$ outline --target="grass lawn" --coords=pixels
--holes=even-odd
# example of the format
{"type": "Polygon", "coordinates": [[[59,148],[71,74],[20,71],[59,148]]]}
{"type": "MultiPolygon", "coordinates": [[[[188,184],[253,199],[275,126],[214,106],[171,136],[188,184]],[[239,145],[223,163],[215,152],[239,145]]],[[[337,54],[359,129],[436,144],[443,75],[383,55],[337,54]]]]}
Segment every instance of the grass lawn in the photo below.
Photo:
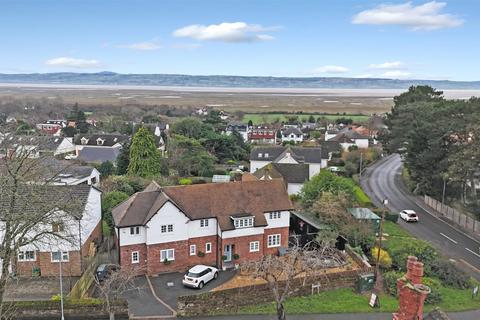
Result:
{"type": "Polygon", "coordinates": [[[372,205],[372,203],[370,199],[364,192],[361,188],[360,186],[355,186],[354,189],[355,196],[357,200],[361,206],[366,206],[368,207],[372,205]]]}
{"type": "MultiPolygon", "coordinates": [[[[255,124],[260,124],[265,122],[270,123],[277,121],[275,120],[282,121],[286,121],[288,116],[297,116],[301,119],[308,119],[310,115],[308,114],[296,114],[274,113],[270,114],[254,113],[248,113],[244,115],[243,120],[244,123],[248,123],[250,119],[255,124]]],[[[351,118],[355,122],[364,122],[368,120],[370,116],[362,115],[348,115],[350,114],[343,115],[339,114],[339,115],[334,114],[330,115],[322,115],[314,114],[315,120],[319,117],[323,117],[329,120],[335,120],[339,118],[351,118]]]]}

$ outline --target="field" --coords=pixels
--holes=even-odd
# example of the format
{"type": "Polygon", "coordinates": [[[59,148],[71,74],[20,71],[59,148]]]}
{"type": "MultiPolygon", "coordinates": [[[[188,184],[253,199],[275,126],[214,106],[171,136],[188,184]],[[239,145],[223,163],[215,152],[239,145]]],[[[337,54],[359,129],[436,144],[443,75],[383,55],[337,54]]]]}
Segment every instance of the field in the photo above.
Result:
{"type": "Polygon", "coordinates": [[[140,87],[98,86],[10,85],[0,84],[0,99],[8,99],[12,97],[25,100],[40,99],[46,102],[58,102],[71,105],[77,103],[81,106],[136,108],[147,109],[151,106],[162,107],[193,108],[207,106],[232,112],[239,111],[246,113],[262,113],[269,112],[290,113],[295,112],[337,114],[358,114],[369,115],[373,113],[382,113],[390,111],[393,102],[392,98],[399,91],[365,90],[340,90],[276,89],[202,88],[165,88],[161,87],[151,88],[140,87]]]}
{"type": "MultiPolygon", "coordinates": [[[[261,113],[249,113],[244,115],[243,120],[246,123],[251,120],[253,124],[270,123],[274,122],[277,120],[280,122],[286,121],[288,116],[292,116],[294,114],[277,113],[267,113],[269,114],[261,113]]],[[[313,114],[316,120],[319,117],[325,118],[329,120],[335,120],[339,118],[346,117],[350,118],[355,122],[362,122],[367,121],[369,117],[367,115],[341,114],[325,114],[327,115],[319,114],[313,114]]],[[[295,114],[301,120],[306,120],[309,118],[310,114],[295,114]]]]}

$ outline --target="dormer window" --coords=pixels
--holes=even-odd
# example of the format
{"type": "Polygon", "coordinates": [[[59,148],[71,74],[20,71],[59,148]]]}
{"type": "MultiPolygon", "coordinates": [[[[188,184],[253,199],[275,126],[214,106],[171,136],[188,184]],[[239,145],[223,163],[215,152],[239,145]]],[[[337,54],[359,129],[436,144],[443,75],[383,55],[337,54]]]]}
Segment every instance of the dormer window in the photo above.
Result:
{"type": "Polygon", "coordinates": [[[254,225],[254,217],[252,216],[248,216],[250,217],[232,218],[234,223],[235,228],[242,228],[253,227],[254,225]]]}
{"type": "Polygon", "coordinates": [[[269,154],[267,153],[265,153],[264,157],[267,158],[269,157],[269,154]]]}
{"type": "Polygon", "coordinates": [[[99,138],[96,140],[97,144],[98,145],[103,145],[105,141],[104,139],[99,138]]]}
{"type": "Polygon", "coordinates": [[[86,145],[88,143],[89,139],[85,137],[82,137],[81,139],[81,143],[82,145],[86,145]]]}
{"type": "Polygon", "coordinates": [[[260,152],[258,155],[258,158],[262,158],[263,156],[262,152],[261,154],[260,152]]]}

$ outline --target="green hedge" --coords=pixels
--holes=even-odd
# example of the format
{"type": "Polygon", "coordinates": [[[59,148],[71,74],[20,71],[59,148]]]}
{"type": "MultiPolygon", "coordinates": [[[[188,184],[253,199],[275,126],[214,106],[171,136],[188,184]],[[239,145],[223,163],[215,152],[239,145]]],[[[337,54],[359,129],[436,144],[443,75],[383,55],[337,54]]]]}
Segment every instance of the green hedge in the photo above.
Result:
{"type": "Polygon", "coordinates": [[[361,206],[367,207],[371,207],[372,205],[371,199],[369,198],[359,186],[355,186],[354,189],[354,193],[357,200],[361,206]]]}

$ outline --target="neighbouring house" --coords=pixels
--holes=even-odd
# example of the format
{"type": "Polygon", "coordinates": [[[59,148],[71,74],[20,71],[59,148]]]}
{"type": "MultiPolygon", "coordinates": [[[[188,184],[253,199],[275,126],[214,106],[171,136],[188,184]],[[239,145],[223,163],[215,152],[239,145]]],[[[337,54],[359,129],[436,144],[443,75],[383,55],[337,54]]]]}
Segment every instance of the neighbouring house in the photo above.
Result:
{"type": "Polygon", "coordinates": [[[248,135],[248,139],[251,143],[258,144],[276,144],[277,140],[277,135],[276,137],[277,130],[275,127],[268,125],[258,125],[260,126],[255,126],[251,127],[249,132],[246,134],[248,135]]]}
{"type": "Polygon", "coordinates": [[[128,141],[129,136],[116,134],[104,134],[84,135],[80,134],[75,136],[74,141],[76,152],[76,158],[89,163],[101,163],[107,161],[115,162],[120,152],[124,142],[128,141]]]}
{"type": "Polygon", "coordinates": [[[289,195],[299,194],[305,182],[310,179],[309,172],[309,165],[304,163],[299,164],[293,163],[270,163],[256,171],[253,174],[257,179],[262,180],[266,180],[281,179],[285,183],[289,195]]]}
{"type": "Polygon", "coordinates": [[[29,158],[38,158],[46,155],[59,156],[75,152],[75,147],[72,141],[72,138],[52,136],[28,135],[7,135],[0,143],[0,157],[5,156],[15,156],[15,154],[23,154],[28,155],[29,158]]]}
{"type": "Polygon", "coordinates": [[[320,147],[325,150],[326,153],[328,153],[328,160],[330,161],[332,158],[334,154],[340,155],[343,149],[338,141],[319,141],[320,147]]]}
{"type": "Polygon", "coordinates": [[[343,150],[348,150],[352,146],[356,146],[361,149],[369,147],[369,137],[362,135],[350,128],[346,128],[332,138],[331,138],[326,141],[335,141],[341,144],[343,150]]]}
{"type": "Polygon", "coordinates": [[[259,169],[270,163],[278,163],[309,164],[309,176],[310,178],[319,173],[321,168],[326,168],[328,164],[328,160],[329,156],[325,149],[318,147],[311,147],[277,146],[270,147],[254,147],[250,154],[250,172],[253,173],[259,169]]]}
{"type": "Polygon", "coordinates": [[[248,141],[248,134],[249,130],[248,125],[242,122],[238,121],[232,121],[227,124],[225,132],[226,135],[230,135],[235,131],[239,133],[245,141],[248,141]]]}
{"type": "Polygon", "coordinates": [[[96,187],[100,187],[100,172],[95,167],[91,166],[78,164],[65,160],[58,160],[54,158],[43,159],[45,164],[44,166],[47,170],[46,178],[49,179],[51,184],[56,185],[78,185],[82,184],[91,185],[96,187]]]}
{"type": "Polygon", "coordinates": [[[371,209],[365,208],[348,208],[347,210],[356,220],[369,222],[372,226],[374,231],[377,233],[380,231],[380,224],[381,218],[370,210],[371,209]]]}
{"type": "Polygon", "coordinates": [[[58,134],[61,130],[62,128],[66,127],[66,120],[47,120],[46,122],[42,123],[36,124],[36,128],[39,130],[48,134],[58,134]]]}
{"type": "MultiPolygon", "coordinates": [[[[39,220],[36,224],[37,235],[43,234],[30,244],[20,248],[17,254],[17,258],[11,263],[10,270],[15,272],[19,276],[31,276],[36,273],[46,277],[58,276],[60,260],[61,261],[63,274],[67,276],[80,276],[87,265],[87,259],[95,254],[96,247],[101,241],[102,234],[101,223],[101,191],[95,187],[84,184],[71,186],[39,185],[20,185],[22,200],[17,200],[18,205],[14,209],[20,213],[26,214],[40,210],[52,211],[51,217],[58,217],[58,222],[52,223],[53,219],[49,219],[48,223],[39,220]],[[66,204],[62,209],[58,210],[59,204],[66,204]],[[52,236],[56,232],[60,236],[52,236]]],[[[4,228],[0,227],[0,239],[4,238],[4,228]]],[[[0,206],[5,206],[0,211],[7,210],[6,203],[0,201],[0,206]]],[[[5,223],[0,216],[0,225],[5,223]]]]}
{"type": "Polygon", "coordinates": [[[17,123],[17,119],[16,118],[12,116],[8,116],[6,119],[6,123],[8,124],[12,124],[17,123]]]}
{"type": "Polygon", "coordinates": [[[220,267],[231,267],[244,261],[259,259],[267,254],[278,254],[279,249],[288,247],[290,212],[293,208],[284,185],[281,180],[257,181],[226,182],[183,186],[149,188],[148,192],[138,192],[112,210],[120,254],[119,264],[123,267],[135,267],[139,273],[151,275],[166,272],[187,270],[190,266],[198,264],[213,265],[220,267]]]}
{"type": "Polygon", "coordinates": [[[298,128],[296,127],[290,127],[288,128],[287,128],[281,132],[282,138],[281,137],[282,142],[290,142],[299,143],[303,142],[304,133],[298,128]]]}

